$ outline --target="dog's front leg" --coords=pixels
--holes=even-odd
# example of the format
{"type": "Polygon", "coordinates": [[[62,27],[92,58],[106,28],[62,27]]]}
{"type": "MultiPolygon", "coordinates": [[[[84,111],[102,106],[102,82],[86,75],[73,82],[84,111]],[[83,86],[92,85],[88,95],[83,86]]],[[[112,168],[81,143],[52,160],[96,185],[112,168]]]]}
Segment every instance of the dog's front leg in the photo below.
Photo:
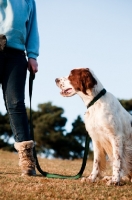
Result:
{"type": "Polygon", "coordinates": [[[99,149],[98,144],[97,143],[93,141],[94,156],[93,168],[91,173],[86,179],[86,181],[93,182],[95,182],[96,178],[99,177],[101,172],[100,171],[100,164],[99,166],[101,155],[101,151],[99,151],[103,149],[99,149]]]}
{"type": "Polygon", "coordinates": [[[122,168],[121,167],[122,149],[123,149],[122,141],[120,137],[115,137],[112,139],[113,155],[113,173],[111,182],[107,183],[109,184],[120,185],[121,171],[122,168]]]}

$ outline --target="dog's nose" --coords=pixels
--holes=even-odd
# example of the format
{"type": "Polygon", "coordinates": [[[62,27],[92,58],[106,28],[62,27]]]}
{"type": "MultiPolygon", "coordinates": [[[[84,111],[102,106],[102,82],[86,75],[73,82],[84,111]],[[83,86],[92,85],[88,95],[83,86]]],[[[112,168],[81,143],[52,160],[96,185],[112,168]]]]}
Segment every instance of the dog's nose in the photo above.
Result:
{"type": "Polygon", "coordinates": [[[59,83],[60,80],[57,78],[55,80],[56,83],[59,83]]]}

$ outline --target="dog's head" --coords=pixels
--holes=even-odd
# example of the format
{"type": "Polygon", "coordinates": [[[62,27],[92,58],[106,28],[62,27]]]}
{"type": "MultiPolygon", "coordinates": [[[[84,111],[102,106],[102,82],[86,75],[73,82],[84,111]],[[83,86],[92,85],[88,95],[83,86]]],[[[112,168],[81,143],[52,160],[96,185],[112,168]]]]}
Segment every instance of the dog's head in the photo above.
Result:
{"type": "Polygon", "coordinates": [[[68,77],[55,78],[57,79],[55,81],[57,85],[61,90],[61,95],[63,95],[65,97],[69,97],[74,95],[79,91],[83,92],[86,96],[87,94],[87,92],[85,92],[89,89],[90,91],[97,83],[97,82],[89,68],[81,68],[77,69],[73,69],[68,77]]]}

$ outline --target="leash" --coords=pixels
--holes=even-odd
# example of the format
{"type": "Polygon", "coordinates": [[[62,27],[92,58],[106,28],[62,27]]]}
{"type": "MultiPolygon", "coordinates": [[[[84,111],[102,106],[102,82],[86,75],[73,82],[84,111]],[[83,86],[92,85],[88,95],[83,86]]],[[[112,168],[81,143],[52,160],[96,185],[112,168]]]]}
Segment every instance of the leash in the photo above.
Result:
{"type": "MultiPolygon", "coordinates": [[[[83,158],[82,164],[80,170],[76,175],[72,176],[63,175],[57,174],[53,174],[43,171],[40,166],[38,160],[36,152],[35,145],[33,149],[33,154],[36,161],[36,167],[39,172],[45,177],[49,178],[66,179],[77,179],[81,177],[83,173],[86,166],[88,151],[89,153],[89,139],[88,134],[86,134],[85,147],[83,158]]],[[[33,85],[33,81],[35,78],[35,73],[34,75],[32,71],[30,71],[29,84],[29,90],[30,106],[30,132],[32,140],[34,141],[34,133],[32,119],[32,112],[31,103],[32,95],[33,85]]]]}

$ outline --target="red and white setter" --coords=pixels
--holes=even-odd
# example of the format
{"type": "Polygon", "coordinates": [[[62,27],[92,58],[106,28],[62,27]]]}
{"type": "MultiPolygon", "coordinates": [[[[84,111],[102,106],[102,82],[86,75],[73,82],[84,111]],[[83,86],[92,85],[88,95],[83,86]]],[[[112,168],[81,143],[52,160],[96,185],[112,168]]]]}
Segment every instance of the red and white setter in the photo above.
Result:
{"type": "Polygon", "coordinates": [[[101,176],[101,172],[105,170],[106,164],[106,154],[112,163],[112,175],[108,180],[106,177],[107,184],[120,185],[120,181],[123,176],[127,176],[131,181],[132,177],[132,116],[125,110],[117,99],[110,93],[105,91],[102,84],[94,74],[93,71],[88,68],[80,68],[78,69],[74,69],[71,71],[69,76],[58,78],[55,80],[57,85],[61,90],[61,95],[65,97],[69,97],[77,94],[80,96],[87,108],[85,115],[85,126],[92,140],[94,152],[94,156],[93,167],[91,174],[87,177],[82,179],[82,181],[86,180],[91,182],[95,182],[96,178],[101,176]]]}

